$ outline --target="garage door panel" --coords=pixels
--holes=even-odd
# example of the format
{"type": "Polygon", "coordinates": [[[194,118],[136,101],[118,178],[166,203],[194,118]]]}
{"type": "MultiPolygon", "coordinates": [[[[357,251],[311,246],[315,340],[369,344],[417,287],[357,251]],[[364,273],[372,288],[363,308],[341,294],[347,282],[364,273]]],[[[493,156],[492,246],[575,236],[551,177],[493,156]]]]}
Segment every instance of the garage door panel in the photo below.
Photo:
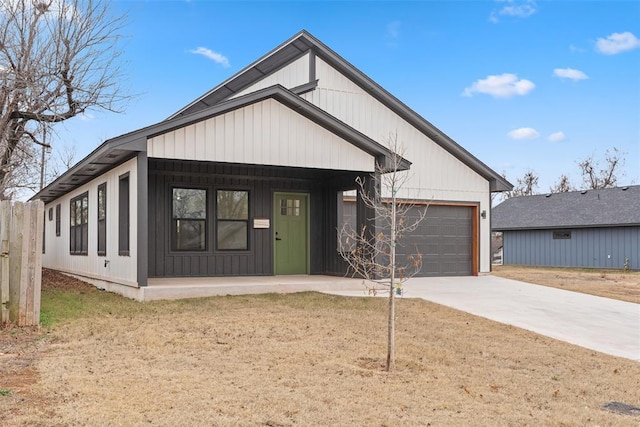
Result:
{"type": "MultiPolygon", "coordinates": [[[[416,276],[455,276],[472,275],[473,240],[472,236],[473,224],[472,216],[474,211],[472,207],[464,206],[434,206],[428,206],[426,219],[420,223],[415,231],[403,237],[398,243],[396,257],[399,265],[409,265],[417,254],[422,254],[422,269],[416,276]]],[[[345,203],[345,220],[351,223],[355,230],[355,203],[345,203]]],[[[408,212],[406,221],[409,225],[417,218],[420,212],[425,207],[416,207],[408,212]]]]}
{"type": "MultiPolygon", "coordinates": [[[[472,222],[473,208],[464,206],[429,206],[426,218],[412,234],[403,237],[398,247],[397,254],[399,260],[404,260],[407,256],[418,253],[423,255],[422,269],[417,276],[447,276],[472,275],[472,246],[473,242],[472,233],[472,222]]],[[[416,211],[408,215],[413,218],[417,217],[416,211]]]]}

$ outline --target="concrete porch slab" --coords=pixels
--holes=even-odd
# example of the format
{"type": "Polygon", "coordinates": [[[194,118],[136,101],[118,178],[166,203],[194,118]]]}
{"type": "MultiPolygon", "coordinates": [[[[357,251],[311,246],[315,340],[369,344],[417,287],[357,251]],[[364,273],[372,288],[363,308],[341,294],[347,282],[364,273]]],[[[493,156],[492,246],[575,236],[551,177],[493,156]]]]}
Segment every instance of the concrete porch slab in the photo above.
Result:
{"type": "Polygon", "coordinates": [[[224,295],[234,295],[268,293],[288,293],[310,291],[328,292],[351,291],[358,291],[363,292],[362,280],[342,277],[315,275],[288,275],[284,276],[255,276],[233,277],[212,277],[148,278],[148,286],[140,288],[142,301],[194,298],[224,295]]]}

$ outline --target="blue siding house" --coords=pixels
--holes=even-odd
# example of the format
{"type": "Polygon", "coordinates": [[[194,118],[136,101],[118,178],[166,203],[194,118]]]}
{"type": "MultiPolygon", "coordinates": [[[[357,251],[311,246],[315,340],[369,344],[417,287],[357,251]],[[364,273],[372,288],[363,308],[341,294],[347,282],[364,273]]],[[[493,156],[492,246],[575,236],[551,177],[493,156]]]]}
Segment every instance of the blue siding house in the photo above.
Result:
{"type": "Polygon", "coordinates": [[[503,263],[507,265],[623,269],[640,270],[640,185],[519,197],[507,199],[492,209],[492,231],[503,233],[503,263]]]}

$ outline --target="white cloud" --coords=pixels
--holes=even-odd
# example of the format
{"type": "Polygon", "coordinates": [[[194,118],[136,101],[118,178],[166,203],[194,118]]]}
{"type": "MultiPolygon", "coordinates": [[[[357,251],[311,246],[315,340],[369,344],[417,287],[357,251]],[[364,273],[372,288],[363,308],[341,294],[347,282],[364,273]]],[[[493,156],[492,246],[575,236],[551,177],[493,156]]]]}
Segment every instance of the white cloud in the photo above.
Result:
{"type": "Polygon", "coordinates": [[[596,43],[596,50],[601,53],[608,55],[612,55],[635,49],[640,47],[640,39],[630,32],[625,32],[623,33],[613,33],[605,38],[599,38],[596,43]]]}
{"type": "Polygon", "coordinates": [[[499,23],[499,16],[503,16],[521,18],[526,18],[532,15],[536,12],[536,2],[533,0],[496,0],[502,6],[492,12],[489,19],[493,23],[499,23]]]}
{"type": "Polygon", "coordinates": [[[395,39],[399,38],[400,33],[401,21],[396,20],[391,22],[387,25],[387,34],[390,38],[395,39]]]}
{"type": "Polygon", "coordinates": [[[548,140],[554,142],[558,142],[563,141],[566,137],[564,133],[565,132],[559,131],[553,133],[548,136],[548,140]]]}
{"type": "Polygon", "coordinates": [[[525,128],[520,128],[510,131],[507,135],[511,138],[516,140],[533,139],[538,138],[539,134],[536,130],[532,128],[524,127],[525,128]]]}
{"type": "Polygon", "coordinates": [[[198,47],[197,49],[191,50],[188,52],[195,54],[201,55],[206,57],[206,58],[210,59],[226,68],[231,66],[230,65],[228,58],[221,54],[204,47],[198,47]]]}
{"type": "Polygon", "coordinates": [[[484,79],[478,80],[464,90],[462,96],[471,96],[475,93],[487,94],[499,98],[508,98],[517,95],[525,95],[533,90],[535,86],[534,82],[524,79],[518,79],[517,75],[508,73],[498,75],[491,75],[484,79]]]}
{"type": "Polygon", "coordinates": [[[556,68],[553,72],[554,76],[566,79],[570,79],[576,81],[588,79],[588,76],[582,71],[570,68],[556,68]]]}

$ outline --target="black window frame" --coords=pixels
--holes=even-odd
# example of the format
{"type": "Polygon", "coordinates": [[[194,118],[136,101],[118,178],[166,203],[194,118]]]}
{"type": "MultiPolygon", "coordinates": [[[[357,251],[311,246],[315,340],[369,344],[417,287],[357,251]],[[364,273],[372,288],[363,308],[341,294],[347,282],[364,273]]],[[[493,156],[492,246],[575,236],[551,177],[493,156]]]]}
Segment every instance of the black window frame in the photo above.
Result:
{"type": "Polygon", "coordinates": [[[248,189],[228,188],[217,188],[215,194],[215,243],[216,251],[243,252],[250,251],[250,220],[250,211],[251,207],[250,198],[250,192],[248,189]],[[221,210],[218,204],[220,192],[239,192],[246,193],[246,218],[229,218],[221,217],[221,210]],[[221,247],[219,239],[222,235],[220,232],[220,225],[227,223],[245,223],[245,244],[243,248],[229,248],[221,247]]]}
{"type": "Polygon", "coordinates": [[[61,204],[57,204],[56,206],[55,215],[55,233],[56,237],[60,237],[61,233],[61,204]]]}
{"type": "Polygon", "coordinates": [[[88,241],[89,205],[89,193],[86,191],[70,200],[70,224],[69,247],[71,255],[88,255],[88,241]]]}
{"type": "Polygon", "coordinates": [[[209,219],[210,215],[209,208],[209,197],[210,193],[209,188],[195,186],[175,185],[170,187],[170,194],[169,198],[170,202],[170,250],[173,252],[179,252],[181,253],[188,252],[200,253],[209,251],[209,219]],[[205,196],[204,209],[204,218],[193,217],[189,216],[177,216],[174,210],[175,207],[174,200],[176,190],[186,190],[203,191],[205,196]],[[204,229],[204,245],[200,248],[193,248],[191,247],[183,248],[179,246],[178,231],[180,221],[196,222],[202,225],[204,229]]]}
{"type": "Polygon", "coordinates": [[[124,174],[119,176],[118,185],[118,255],[123,256],[130,256],[130,185],[129,172],[124,174]]]}
{"type": "Polygon", "coordinates": [[[51,221],[53,220],[53,209],[51,206],[48,210],[48,220],[51,221]]]}
{"type": "Polygon", "coordinates": [[[107,235],[106,231],[107,225],[107,183],[105,182],[97,186],[97,197],[96,199],[97,203],[96,207],[97,227],[97,256],[106,256],[107,250],[107,235]],[[103,197],[102,204],[101,203],[101,197],[103,197]]]}

